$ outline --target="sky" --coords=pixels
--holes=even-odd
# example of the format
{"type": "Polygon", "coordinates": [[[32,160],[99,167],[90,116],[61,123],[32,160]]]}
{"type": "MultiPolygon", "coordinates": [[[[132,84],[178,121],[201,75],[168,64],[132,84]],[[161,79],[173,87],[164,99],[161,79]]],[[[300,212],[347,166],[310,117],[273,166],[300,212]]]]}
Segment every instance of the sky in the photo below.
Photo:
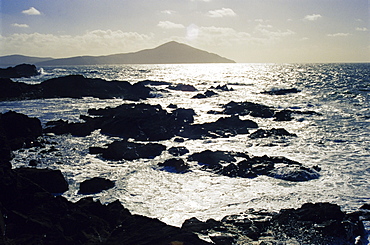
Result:
{"type": "Polygon", "coordinates": [[[20,54],[29,56],[58,58],[85,55],[103,55],[132,52],[155,47],[169,41],[176,41],[232,59],[237,62],[254,63],[262,62],[279,63],[344,62],[370,62],[370,0],[0,0],[0,56],[15,54],[20,54]]]}

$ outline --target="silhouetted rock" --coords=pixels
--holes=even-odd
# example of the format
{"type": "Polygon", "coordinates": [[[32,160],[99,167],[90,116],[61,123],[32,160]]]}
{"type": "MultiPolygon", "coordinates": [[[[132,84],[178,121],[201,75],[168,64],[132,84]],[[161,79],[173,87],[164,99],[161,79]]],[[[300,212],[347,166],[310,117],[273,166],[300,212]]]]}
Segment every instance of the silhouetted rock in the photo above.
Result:
{"type": "Polygon", "coordinates": [[[262,94],[277,95],[284,95],[292,93],[297,93],[302,91],[295,88],[290,88],[288,89],[278,89],[267,91],[261,92],[262,94]]]}
{"type": "Polygon", "coordinates": [[[295,137],[297,136],[296,134],[292,134],[290,133],[286,130],[282,128],[274,128],[270,129],[259,129],[250,135],[249,137],[253,139],[258,138],[264,138],[274,136],[274,137],[279,136],[291,136],[295,137]]]}
{"type": "Polygon", "coordinates": [[[172,84],[170,82],[160,81],[144,80],[137,83],[140,84],[147,86],[147,85],[154,86],[168,85],[172,84]]]}
{"type": "Polygon", "coordinates": [[[207,98],[218,95],[218,94],[211,90],[207,90],[206,92],[202,94],[200,93],[192,97],[194,99],[200,99],[207,98]]]}
{"type": "Polygon", "coordinates": [[[250,102],[236,102],[232,101],[227,104],[222,107],[224,107],[223,114],[234,115],[239,115],[241,116],[250,115],[254,117],[271,118],[274,114],[274,110],[271,108],[267,106],[250,102]]]}
{"type": "Polygon", "coordinates": [[[280,110],[282,111],[275,112],[274,117],[276,118],[273,120],[278,121],[290,121],[294,118],[292,118],[292,114],[293,112],[289,110],[280,110]]]}
{"type": "Polygon", "coordinates": [[[116,141],[110,144],[109,143],[107,148],[97,148],[99,147],[90,148],[90,154],[102,153],[103,158],[110,160],[131,160],[143,158],[153,158],[160,155],[166,148],[165,146],[160,144],[154,143],[143,144],[139,143],[128,142],[124,140],[122,141],[116,141]]]}
{"type": "Polygon", "coordinates": [[[203,169],[211,171],[217,174],[232,177],[254,178],[260,175],[264,175],[279,179],[290,181],[306,181],[319,178],[320,176],[318,172],[321,170],[317,167],[308,168],[304,166],[300,163],[284,157],[270,157],[266,156],[256,157],[250,157],[243,153],[239,153],[220,151],[214,151],[206,150],[202,152],[193,154],[188,157],[188,161],[196,161],[201,165],[203,165],[203,169]],[[245,158],[236,164],[234,163],[237,161],[236,157],[245,158]]]}
{"type": "Polygon", "coordinates": [[[27,168],[18,168],[13,171],[23,177],[28,179],[35,183],[47,191],[51,193],[62,193],[68,190],[68,184],[60,170],[45,169],[27,168]]]}
{"type": "Polygon", "coordinates": [[[175,85],[168,86],[168,89],[182,91],[189,92],[193,92],[198,90],[192,85],[181,84],[177,84],[175,85]]]}
{"type": "Polygon", "coordinates": [[[70,75],[64,77],[54,78],[45,81],[39,84],[31,85],[24,84],[1,79],[0,82],[5,89],[5,91],[10,91],[10,93],[0,92],[0,99],[4,100],[7,99],[31,99],[54,98],[64,98],[68,97],[71,98],[94,97],[105,99],[110,98],[122,98],[128,100],[132,100],[136,101],[150,97],[150,88],[146,87],[142,83],[137,83],[132,85],[128,82],[124,81],[106,81],[102,79],[92,78],[86,78],[81,75],[70,75]]]}
{"type": "Polygon", "coordinates": [[[21,64],[13,67],[9,67],[4,69],[2,68],[0,68],[0,78],[16,78],[29,77],[39,75],[39,73],[35,65],[27,64],[21,64]]]}
{"type": "Polygon", "coordinates": [[[364,238],[365,232],[363,225],[358,216],[341,211],[338,205],[326,203],[307,203],[296,209],[286,209],[282,210],[278,213],[272,213],[264,211],[256,211],[252,209],[237,215],[230,215],[225,217],[220,221],[215,221],[211,219],[203,222],[193,218],[185,221],[182,227],[183,230],[196,232],[206,236],[210,236],[213,242],[218,245],[231,244],[292,244],[311,244],[315,245],[340,244],[355,244],[356,239],[360,237],[364,238]],[[215,233],[217,231],[216,239],[212,239],[215,233]]]}
{"type": "Polygon", "coordinates": [[[189,153],[189,150],[186,148],[182,146],[178,147],[172,147],[168,149],[168,151],[171,155],[176,156],[181,156],[186,154],[189,153]]]}
{"type": "Polygon", "coordinates": [[[42,128],[40,120],[36,118],[31,118],[23,114],[18,113],[13,111],[9,111],[3,114],[0,113],[0,130],[6,139],[9,146],[12,150],[21,149],[19,148],[28,147],[39,146],[42,140],[38,138],[42,136],[42,128]]]}
{"type": "Polygon", "coordinates": [[[172,159],[168,159],[162,163],[159,163],[158,166],[160,166],[164,167],[164,169],[170,172],[182,173],[188,170],[189,169],[189,165],[185,163],[183,159],[182,159],[170,158],[172,159]]]}
{"type": "Polygon", "coordinates": [[[234,136],[238,134],[245,134],[249,133],[248,128],[257,128],[258,126],[256,123],[250,120],[242,120],[237,116],[232,116],[230,117],[220,118],[215,122],[199,124],[185,125],[178,135],[187,138],[194,139],[198,139],[208,137],[212,138],[223,137],[227,137],[234,136]]]}
{"type": "Polygon", "coordinates": [[[116,184],[112,181],[104,178],[98,177],[94,177],[94,178],[86,180],[81,183],[80,182],[79,194],[91,194],[98,193],[104,190],[107,190],[114,187],[115,185],[116,184]]]}
{"type": "Polygon", "coordinates": [[[0,93],[0,100],[5,100],[24,99],[33,98],[34,96],[33,85],[29,85],[22,82],[15,82],[8,78],[0,78],[0,84],[1,88],[0,93]]]}
{"type": "Polygon", "coordinates": [[[215,87],[211,86],[211,89],[215,89],[221,91],[233,91],[233,88],[226,87],[228,86],[226,85],[218,85],[215,87]]]}

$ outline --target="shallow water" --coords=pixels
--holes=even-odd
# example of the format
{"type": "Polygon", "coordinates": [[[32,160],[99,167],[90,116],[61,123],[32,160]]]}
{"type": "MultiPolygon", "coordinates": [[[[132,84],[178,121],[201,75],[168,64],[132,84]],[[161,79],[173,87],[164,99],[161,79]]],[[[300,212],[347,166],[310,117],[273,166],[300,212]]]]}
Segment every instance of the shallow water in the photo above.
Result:
{"type": "MultiPolygon", "coordinates": [[[[44,67],[42,75],[29,79],[16,79],[29,83],[37,83],[55,77],[72,74],[82,74],[87,77],[134,82],[146,79],[194,85],[200,92],[204,92],[211,86],[226,85],[235,91],[219,92],[218,96],[205,99],[190,99],[198,92],[163,91],[167,86],[155,86],[154,97],[144,103],[159,104],[165,109],[171,102],[181,108],[192,108],[197,112],[196,123],[216,121],[221,115],[206,114],[210,110],[221,110],[221,105],[232,101],[250,101],[282,109],[292,109],[318,112],[322,115],[294,115],[294,121],[277,122],[270,119],[243,117],[256,121],[261,128],[283,127],[291,133],[296,133],[298,137],[251,139],[244,135],[226,138],[199,140],[186,140],[182,143],[177,143],[172,140],[162,141],[168,148],[172,146],[184,146],[190,150],[190,154],[209,149],[242,152],[247,152],[252,155],[284,156],[308,166],[318,165],[322,168],[319,179],[303,182],[291,182],[262,176],[252,179],[224,177],[200,170],[195,162],[190,162],[192,171],[182,174],[170,173],[157,168],[157,164],[172,156],[167,153],[153,159],[126,161],[107,161],[88,153],[89,146],[102,146],[117,139],[99,134],[99,129],[88,137],[58,136],[48,136],[49,142],[57,142],[56,148],[61,151],[42,155],[39,149],[20,150],[12,163],[16,166],[28,165],[29,159],[39,159],[42,163],[41,167],[61,169],[70,184],[70,190],[63,195],[74,202],[84,196],[77,194],[79,183],[86,179],[101,176],[117,181],[113,189],[94,195],[104,203],[119,199],[131,212],[157,218],[169,224],[180,226],[186,218],[196,217],[202,220],[210,218],[219,219],[226,215],[239,213],[249,208],[273,210],[277,211],[283,208],[295,208],[306,202],[329,202],[339,204],[345,212],[357,210],[363,203],[370,203],[370,157],[370,102],[369,98],[370,86],[370,64],[198,64],[193,65],[160,65],[44,67]],[[259,93],[263,91],[282,88],[298,88],[300,93],[275,96],[259,93]]],[[[80,114],[87,114],[88,108],[114,107],[127,102],[120,99],[101,100],[94,98],[78,99],[54,99],[0,102],[0,112],[12,110],[40,119],[44,123],[50,120],[64,119],[78,122],[80,114]]]]}

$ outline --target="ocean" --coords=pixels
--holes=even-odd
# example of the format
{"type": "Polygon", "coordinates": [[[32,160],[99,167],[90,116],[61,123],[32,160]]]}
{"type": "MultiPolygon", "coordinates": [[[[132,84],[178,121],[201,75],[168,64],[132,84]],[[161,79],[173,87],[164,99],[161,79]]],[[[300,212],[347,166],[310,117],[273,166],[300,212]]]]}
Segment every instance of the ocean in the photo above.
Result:
{"type": "MultiPolygon", "coordinates": [[[[344,64],[182,64],[160,65],[118,65],[42,67],[39,76],[13,80],[34,84],[51,78],[80,73],[86,77],[135,82],[144,80],[163,81],[175,84],[179,83],[193,85],[199,92],[189,92],[168,90],[167,85],[153,86],[152,97],[141,102],[161,106],[166,109],[168,105],[174,104],[181,108],[192,108],[196,111],[195,123],[214,122],[223,115],[206,113],[212,110],[220,110],[221,106],[231,101],[240,102],[249,101],[281,109],[318,112],[315,114],[295,114],[293,121],[275,121],[270,118],[242,117],[257,122],[262,129],[283,128],[299,137],[275,137],[252,139],[245,134],[227,138],[187,139],[183,142],[175,142],[171,139],[158,142],[168,147],[184,145],[190,152],[184,158],[190,154],[207,150],[221,150],[247,153],[252,156],[283,156],[311,167],[317,165],[321,168],[320,178],[308,181],[294,182],[263,176],[254,179],[222,176],[202,170],[195,164],[191,165],[191,171],[181,174],[164,171],[156,164],[173,157],[167,152],[152,159],[110,161],[89,153],[89,146],[102,146],[120,138],[100,134],[99,129],[85,137],[76,137],[69,135],[49,135],[44,137],[50,142],[54,142],[58,151],[52,154],[44,154],[36,149],[24,149],[17,151],[12,162],[14,167],[27,166],[30,159],[40,160],[40,168],[61,169],[71,188],[62,195],[74,202],[85,196],[78,193],[79,183],[87,179],[100,176],[115,181],[116,187],[91,196],[106,204],[117,199],[133,213],[157,218],[171,225],[180,226],[187,218],[196,217],[201,220],[220,219],[227,215],[239,213],[251,208],[275,211],[285,208],[297,208],[308,202],[328,202],[338,204],[346,212],[356,211],[362,205],[370,202],[370,63],[344,64]],[[193,95],[219,85],[225,85],[233,90],[218,92],[217,96],[201,99],[193,99],[193,95]],[[278,90],[296,87],[300,92],[281,95],[272,95],[260,92],[278,90]]],[[[0,112],[11,110],[38,118],[45,125],[47,121],[62,119],[75,122],[91,108],[115,107],[124,103],[133,103],[120,99],[100,99],[88,97],[80,99],[65,98],[0,102],[0,112]]],[[[366,230],[370,230],[370,222],[365,222],[366,230]]]]}

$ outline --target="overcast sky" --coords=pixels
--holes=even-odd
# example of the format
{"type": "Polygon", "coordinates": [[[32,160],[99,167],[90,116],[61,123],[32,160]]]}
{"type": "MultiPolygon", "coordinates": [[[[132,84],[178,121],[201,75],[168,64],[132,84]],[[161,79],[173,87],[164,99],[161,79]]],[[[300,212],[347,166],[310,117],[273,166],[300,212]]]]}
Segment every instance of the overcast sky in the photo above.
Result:
{"type": "Polygon", "coordinates": [[[82,55],[101,55],[132,52],[148,48],[153,48],[165,42],[173,40],[215,53],[239,62],[353,62],[370,61],[370,29],[369,22],[370,0],[144,0],[1,0],[0,21],[0,55],[19,54],[42,57],[66,57],[82,55]]]}

